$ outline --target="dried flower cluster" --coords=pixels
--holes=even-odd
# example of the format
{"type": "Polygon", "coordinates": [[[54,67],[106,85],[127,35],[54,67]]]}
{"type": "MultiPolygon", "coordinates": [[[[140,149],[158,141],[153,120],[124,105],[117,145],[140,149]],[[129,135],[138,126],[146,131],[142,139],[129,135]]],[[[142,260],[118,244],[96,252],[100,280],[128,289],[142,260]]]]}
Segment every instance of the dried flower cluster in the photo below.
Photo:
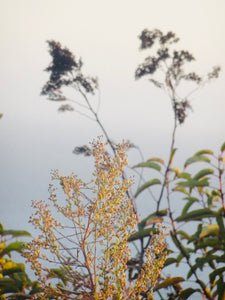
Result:
{"type": "Polygon", "coordinates": [[[41,92],[41,95],[48,95],[50,100],[61,101],[67,99],[62,96],[62,92],[60,89],[65,86],[72,87],[78,90],[82,89],[87,93],[95,94],[94,93],[98,86],[97,78],[86,76],[82,73],[82,68],[83,64],[82,59],[76,60],[75,56],[71,53],[69,49],[62,47],[60,43],[53,41],[47,41],[49,48],[49,52],[52,58],[52,61],[45,71],[50,73],[50,77],[48,81],[44,86],[41,92]]]}
{"type": "Polygon", "coordinates": [[[221,69],[217,66],[213,67],[212,71],[207,74],[205,78],[194,72],[187,73],[185,70],[186,63],[192,62],[196,59],[189,51],[172,49],[172,45],[178,42],[180,40],[176,36],[176,34],[170,31],[165,34],[161,31],[157,29],[152,30],[144,29],[139,37],[140,41],[141,41],[140,50],[144,50],[152,48],[157,44],[157,49],[156,53],[145,58],[144,62],[139,65],[135,73],[135,79],[139,79],[146,75],[150,77],[150,81],[157,87],[164,90],[169,96],[171,100],[174,112],[175,120],[179,124],[184,123],[188,113],[188,111],[191,107],[188,97],[180,97],[177,90],[181,83],[185,82],[192,82],[197,86],[187,95],[189,95],[198,88],[202,86],[207,82],[218,77],[221,69]],[[160,81],[156,80],[152,78],[157,72],[160,73],[160,81]]]}
{"type": "Polygon", "coordinates": [[[134,232],[138,221],[133,209],[132,201],[128,198],[126,193],[132,182],[121,177],[124,168],[128,163],[125,151],[125,146],[118,146],[114,157],[110,157],[105,150],[105,146],[99,138],[92,145],[95,162],[94,180],[87,184],[73,175],[69,176],[60,176],[56,170],[53,177],[59,184],[63,191],[64,199],[58,200],[56,194],[56,189],[51,186],[49,201],[33,201],[33,207],[36,211],[31,218],[31,223],[40,230],[40,235],[28,244],[25,255],[39,279],[42,286],[43,292],[35,296],[45,300],[47,296],[54,299],[152,299],[151,295],[166,257],[162,253],[165,249],[163,233],[152,239],[152,243],[146,251],[144,257],[144,262],[136,279],[131,281],[127,278],[128,262],[131,258],[131,252],[128,241],[129,236],[134,232]]]}

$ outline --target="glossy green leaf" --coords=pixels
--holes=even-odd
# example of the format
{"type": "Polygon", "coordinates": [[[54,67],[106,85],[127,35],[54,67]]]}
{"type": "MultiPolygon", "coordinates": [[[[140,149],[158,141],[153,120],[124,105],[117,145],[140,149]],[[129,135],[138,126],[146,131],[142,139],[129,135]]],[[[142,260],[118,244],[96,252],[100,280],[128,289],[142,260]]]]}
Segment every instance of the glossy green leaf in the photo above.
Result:
{"type": "Polygon", "coordinates": [[[199,237],[202,238],[203,238],[210,235],[218,235],[219,231],[219,226],[216,224],[210,224],[202,228],[202,230],[199,237]]]}
{"type": "Polygon", "coordinates": [[[221,152],[225,151],[225,142],[224,142],[221,147],[221,149],[220,147],[221,152]]]}
{"type": "Polygon", "coordinates": [[[138,231],[133,234],[128,238],[128,242],[134,241],[145,237],[148,237],[153,234],[158,234],[159,232],[159,230],[155,228],[147,228],[145,229],[144,229],[140,231],[138,231]]]}
{"type": "Polygon", "coordinates": [[[162,184],[160,183],[162,182],[158,179],[153,179],[149,181],[148,181],[138,188],[136,194],[135,193],[135,198],[143,191],[148,188],[154,185],[162,184]]]}
{"type": "Polygon", "coordinates": [[[181,292],[179,295],[178,300],[184,300],[188,299],[191,295],[197,292],[200,292],[200,289],[186,288],[188,289],[186,289],[182,291],[181,292]]]}
{"type": "Polygon", "coordinates": [[[201,178],[214,173],[214,170],[210,169],[204,169],[200,171],[192,178],[195,180],[199,180],[201,178]]]}
{"type": "Polygon", "coordinates": [[[178,283],[185,281],[186,280],[182,277],[170,277],[172,278],[168,278],[164,280],[165,281],[159,283],[156,288],[156,290],[163,289],[161,288],[166,288],[170,286],[172,286],[178,283]]]}
{"type": "Polygon", "coordinates": [[[154,162],[150,161],[145,161],[147,162],[143,162],[138,164],[134,166],[133,167],[133,168],[137,168],[142,167],[152,168],[158,171],[162,170],[161,169],[161,166],[158,164],[154,162]]]}
{"type": "Polygon", "coordinates": [[[196,162],[210,162],[210,160],[207,156],[199,154],[200,155],[196,155],[192,157],[191,157],[187,160],[186,161],[184,166],[185,168],[189,165],[196,162]]]}
{"type": "Polygon", "coordinates": [[[186,221],[199,221],[203,219],[204,218],[214,217],[218,215],[217,214],[209,209],[207,208],[203,208],[205,209],[201,209],[195,210],[190,212],[185,215],[183,215],[177,218],[176,219],[177,222],[186,221]]]}
{"type": "Polygon", "coordinates": [[[165,209],[163,210],[158,211],[160,212],[156,212],[154,213],[149,215],[141,221],[138,225],[139,230],[145,229],[144,228],[144,227],[154,223],[157,223],[157,220],[162,220],[162,217],[167,215],[167,210],[165,209]]]}
{"type": "Polygon", "coordinates": [[[210,272],[209,278],[210,276],[210,282],[213,283],[216,277],[216,276],[221,275],[223,275],[225,272],[225,267],[220,267],[222,268],[219,268],[211,273],[210,272]]]}

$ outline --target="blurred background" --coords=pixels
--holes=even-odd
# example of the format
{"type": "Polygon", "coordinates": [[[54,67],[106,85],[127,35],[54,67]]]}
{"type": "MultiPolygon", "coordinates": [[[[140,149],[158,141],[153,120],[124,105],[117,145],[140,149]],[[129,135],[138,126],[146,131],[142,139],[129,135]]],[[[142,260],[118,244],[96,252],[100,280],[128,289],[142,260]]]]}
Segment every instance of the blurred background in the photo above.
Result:
{"type": "MultiPolygon", "coordinates": [[[[37,1],[23,0],[0,0],[0,34],[1,38],[0,57],[0,72],[1,92],[0,113],[4,114],[0,122],[1,145],[0,150],[0,199],[1,203],[0,220],[6,228],[33,230],[28,222],[31,211],[31,200],[48,199],[48,186],[51,181],[50,171],[58,168],[63,176],[74,172],[84,180],[91,177],[91,170],[92,159],[72,154],[74,147],[89,143],[102,132],[96,123],[75,112],[58,113],[59,104],[49,101],[39,94],[49,75],[43,70],[51,63],[46,40],[53,39],[70,49],[77,58],[82,57],[84,64],[84,74],[99,77],[100,87],[100,94],[93,98],[93,105],[100,97],[101,103],[99,115],[111,138],[119,143],[124,139],[128,139],[141,148],[145,158],[157,156],[167,160],[173,124],[173,114],[168,97],[160,90],[156,88],[145,78],[135,81],[134,73],[138,65],[149,54],[148,50],[140,52],[138,36],[144,28],[152,29],[157,28],[165,32],[172,30],[181,40],[178,47],[194,54],[197,61],[191,64],[192,69],[201,74],[209,72],[214,65],[219,65],[223,68],[219,78],[192,95],[190,99],[193,109],[186,121],[178,130],[176,144],[178,148],[175,164],[182,166],[185,160],[199,149],[208,148],[216,152],[225,140],[225,20],[224,16],[225,4],[224,0],[191,0],[187,1],[173,0],[112,1],[98,0],[41,0],[37,1]]],[[[137,201],[138,210],[145,215],[151,212],[148,196],[144,196],[137,201]]],[[[129,153],[129,162],[133,165],[141,160],[140,155],[132,149],[129,153]]],[[[75,99],[79,96],[75,93],[70,95],[75,99]]]]}

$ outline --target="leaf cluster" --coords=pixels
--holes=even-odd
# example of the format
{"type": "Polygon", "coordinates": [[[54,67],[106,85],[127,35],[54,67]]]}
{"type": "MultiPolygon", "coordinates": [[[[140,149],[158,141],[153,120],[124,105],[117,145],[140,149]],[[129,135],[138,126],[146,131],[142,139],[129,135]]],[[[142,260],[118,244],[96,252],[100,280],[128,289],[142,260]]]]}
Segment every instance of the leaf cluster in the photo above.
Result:
{"type": "Polygon", "coordinates": [[[2,300],[9,299],[13,300],[26,299],[31,299],[35,293],[40,291],[40,287],[37,281],[32,282],[28,276],[25,270],[25,265],[22,263],[16,263],[12,258],[13,251],[21,254],[25,247],[25,243],[16,239],[19,237],[30,237],[30,235],[27,231],[19,230],[5,230],[2,224],[0,224],[0,299],[2,300]]]}
{"type": "MultiPolygon", "coordinates": [[[[182,268],[185,262],[187,274],[185,278],[177,276],[161,278],[161,282],[157,285],[156,289],[157,293],[164,289],[170,290],[167,294],[170,299],[188,299],[193,293],[199,293],[207,299],[223,299],[225,292],[224,272],[225,252],[225,226],[224,222],[225,214],[225,193],[224,188],[225,180],[224,176],[225,168],[225,142],[221,147],[219,156],[214,155],[213,151],[207,149],[199,151],[185,161],[183,171],[176,167],[172,166],[171,158],[167,175],[167,179],[164,183],[167,201],[167,206],[162,210],[156,210],[156,212],[148,216],[139,223],[139,235],[141,236],[143,232],[147,230],[149,225],[155,222],[170,222],[170,245],[173,244],[171,250],[168,250],[170,254],[166,261],[164,271],[165,273],[169,266],[174,265],[178,270],[182,268]],[[193,175],[186,170],[194,164],[199,164],[197,173],[193,175]],[[188,282],[190,279],[195,281],[195,287],[182,288],[182,282],[188,282]],[[177,216],[177,198],[179,198],[179,203],[184,205],[177,216]],[[172,250],[175,246],[176,251],[172,250]]],[[[152,163],[154,159],[149,160],[138,164],[134,168],[144,167],[145,168],[151,168],[158,172],[160,179],[156,178],[151,179],[138,188],[136,197],[154,184],[158,184],[163,176],[161,170],[163,161],[158,159],[152,163]]]]}

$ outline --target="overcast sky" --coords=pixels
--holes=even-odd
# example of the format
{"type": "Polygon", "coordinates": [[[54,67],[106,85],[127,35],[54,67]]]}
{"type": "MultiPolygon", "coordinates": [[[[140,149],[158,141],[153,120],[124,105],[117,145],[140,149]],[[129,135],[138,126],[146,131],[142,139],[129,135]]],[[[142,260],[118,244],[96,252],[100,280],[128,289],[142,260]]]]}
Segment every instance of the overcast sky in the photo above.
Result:
{"type": "MultiPolygon", "coordinates": [[[[144,28],[152,29],[158,28],[165,32],[172,29],[181,39],[180,46],[194,54],[196,62],[192,64],[193,68],[201,74],[207,73],[215,65],[220,65],[223,69],[220,78],[191,96],[193,111],[183,126],[179,128],[177,136],[177,163],[181,164],[189,156],[199,149],[210,148],[216,152],[225,140],[225,18],[225,0],[194,0],[184,1],[180,0],[160,1],[116,0],[112,1],[102,0],[0,0],[0,32],[1,36],[0,64],[1,99],[0,112],[4,114],[0,122],[1,145],[0,150],[1,163],[0,188],[0,199],[1,203],[0,218],[6,227],[32,230],[28,220],[31,212],[30,205],[31,199],[47,198],[51,169],[58,169],[66,175],[73,171],[84,178],[90,176],[90,159],[73,155],[72,151],[75,146],[87,143],[101,133],[97,125],[75,112],[62,114],[57,112],[58,104],[51,102],[40,96],[40,91],[48,77],[44,70],[50,62],[46,40],[53,39],[68,47],[77,57],[82,57],[85,64],[85,73],[99,78],[101,93],[100,117],[112,138],[117,141],[128,139],[140,146],[146,158],[157,156],[167,159],[173,121],[171,107],[167,97],[148,82],[147,77],[135,82],[134,73],[137,66],[149,52],[140,52],[138,36],[144,28]]],[[[130,164],[140,160],[138,155],[130,153],[130,164]]],[[[140,206],[148,206],[140,199],[140,206]]]]}

